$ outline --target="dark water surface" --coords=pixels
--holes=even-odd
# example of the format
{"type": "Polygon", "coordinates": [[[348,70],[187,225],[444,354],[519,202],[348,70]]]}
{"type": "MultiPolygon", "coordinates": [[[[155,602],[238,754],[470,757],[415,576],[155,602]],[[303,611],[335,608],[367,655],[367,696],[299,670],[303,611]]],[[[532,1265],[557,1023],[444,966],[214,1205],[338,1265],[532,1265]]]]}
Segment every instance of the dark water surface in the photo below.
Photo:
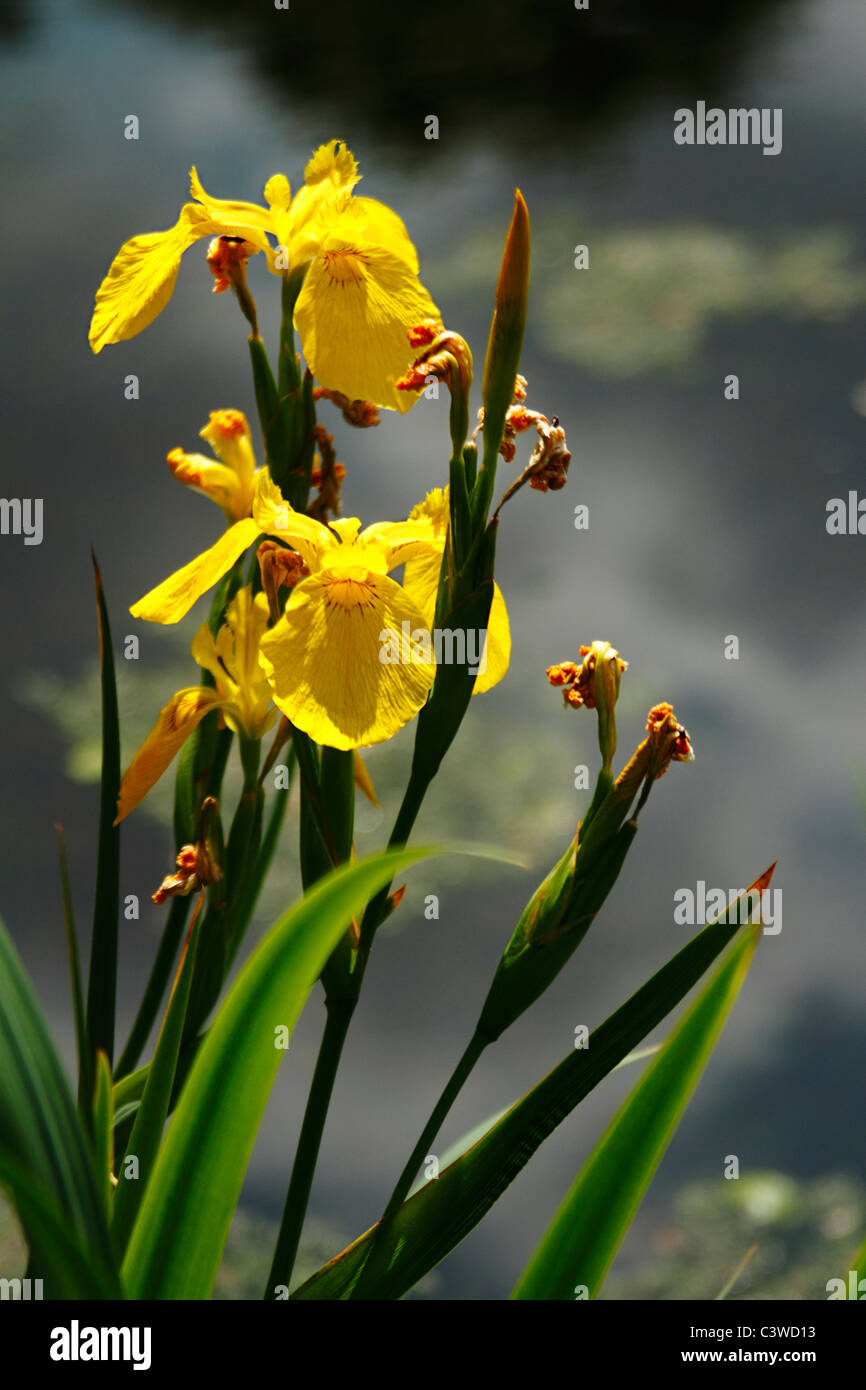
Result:
{"type": "MultiPolygon", "coordinates": [[[[597,759],[590,716],[564,712],[543,671],[595,637],[609,638],[630,662],[621,704],[620,751],[629,754],[651,703],[672,698],[697,747],[696,765],[672,770],[655,791],[626,871],[572,968],[481,1064],[442,1136],[443,1145],[520,1094],[569,1050],[576,1023],[596,1024],[686,939],[673,920],[673,892],[697,882],[740,887],[777,858],[784,930],[765,940],[735,1013],[622,1256],[632,1259],[674,1185],[720,1174],[724,1155],[800,1175],[866,1172],[862,1068],[864,1025],[863,823],[857,788],[865,766],[864,537],[826,534],[826,500],[866,486],[866,249],[862,173],[866,115],[866,9],[856,0],[779,1],[688,22],[671,6],[621,6],[614,21],[593,3],[591,27],[565,7],[436,7],[424,15],[295,4],[288,13],[235,20],[236,6],[37,4],[3,10],[4,495],[44,498],[44,544],[2,536],[2,838],[0,902],[67,1056],[73,1052],[51,826],[65,822],[80,920],[88,917],[97,803],[94,784],[70,778],[93,765],[83,735],[97,713],[89,544],[98,551],[117,637],[139,631],[141,666],[124,674],[124,712],[145,723],[192,670],[182,662],[195,623],[166,634],[123,617],[129,602],[214,539],[211,506],[173,484],[162,459],[176,443],[192,450],[210,409],[253,406],[242,324],[228,296],[214,297],[200,247],[187,255],[171,306],[144,335],[92,357],[85,339],[93,292],[125,237],[173,223],[194,161],[210,193],[254,200],[277,169],[297,182],[312,147],[335,136],[347,139],[366,175],[361,190],[397,208],[419,248],[424,278],[447,320],[482,357],[496,267],[515,184],[527,195],[534,227],[533,295],[524,366],[533,406],[562,419],[574,458],[567,489],[557,495],[520,494],[504,513],[497,575],[510,609],[514,646],[509,680],[474,708],[436,793],[446,832],[529,847],[534,870],[415,871],[401,918],[378,945],[334,1100],[312,1210],[351,1236],[372,1222],[475,1018],[496,958],[534,882],[560,852],[585,802],[572,788],[572,766],[597,759]],[[672,112],[697,102],[783,109],[784,149],[676,147],[672,112]],[[441,891],[441,920],[424,921],[423,898],[441,891]],[[140,401],[123,399],[127,372],[141,378],[140,401]],[[440,114],[440,140],[423,139],[426,114],[440,114]],[[139,115],[141,140],[123,140],[126,114],[139,115]],[[590,270],[572,268],[577,243],[590,245],[590,270]],[[723,399],[726,374],[740,376],[740,400],[723,399]],[[589,531],[574,531],[576,504],[589,506],[589,531]],[[722,656],[729,634],[739,636],[739,661],[722,656]]],[[[444,1298],[505,1296],[575,1171],[635,1073],[620,1072],[551,1138],[492,1214],[439,1272],[444,1298]]],[[[447,472],[447,404],[421,401],[409,416],[355,435],[330,420],[349,470],[344,507],[368,521],[400,517],[447,472]]],[[[276,1215],[318,1038],[322,1010],[312,1001],[297,1030],[256,1148],[245,1192],[253,1208],[276,1215]]],[[[171,862],[168,824],[139,814],[125,832],[122,890],[146,898],[171,862]]],[[[121,1028],[128,1025],[162,918],[148,905],[122,935],[121,1028]]],[[[369,759],[391,814],[410,741],[369,759]]],[[[271,341],[276,330],[275,282],[256,266],[252,279],[271,341]]],[[[435,801],[418,834],[442,832],[435,801]]],[[[359,841],[378,846],[382,825],[359,841]]]]}

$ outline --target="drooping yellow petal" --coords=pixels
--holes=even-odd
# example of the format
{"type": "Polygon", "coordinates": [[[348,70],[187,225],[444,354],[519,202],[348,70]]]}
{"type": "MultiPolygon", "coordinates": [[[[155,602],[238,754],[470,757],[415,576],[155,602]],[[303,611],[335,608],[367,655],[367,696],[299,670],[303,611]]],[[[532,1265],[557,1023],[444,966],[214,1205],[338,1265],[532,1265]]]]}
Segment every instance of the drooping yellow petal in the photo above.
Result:
{"type": "Polygon", "coordinates": [[[136,807],[168,767],[188,736],[209,711],[219,706],[222,700],[216,690],[206,687],[191,687],[177,692],[162,710],[154,727],[135,755],[122,780],[118,801],[116,825],[136,807]]]}
{"type": "Polygon", "coordinates": [[[295,321],[308,367],[321,385],[355,399],[365,399],[379,406],[404,412],[417,401],[417,393],[396,391],[396,382],[408,368],[414,355],[406,337],[408,328],[426,319],[441,317],[431,298],[405,260],[382,247],[356,244],[333,233],[326,238],[310,266],[295,311],[295,321]]]}
{"type": "Polygon", "coordinates": [[[231,567],[239,557],[256,539],[261,532],[253,518],[245,518],[227,529],[214,546],[194,559],[149,592],[129,609],[133,617],[165,624],[176,623],[186,614],[200,596],[213,586],[231,567]]]}
{"type": "Polygon", "coordinates": [[[293,591],[281,620],[261,639],[261,661],[270,682],[275,703],[290,720],[316,742],[344,750],[385,741],[414,716],[424,703],[435,674],[429,637],[417,606],[393,580],[362,570],[324,570],[303,581],[293,591]],[[383,634],[393,633],[398,641],[406,630],[409,634],[405,661],[383,662],[383,634]],[[426,642],[411,643],[412,632],[426,632],[426,642]]]}
{"type": "Polygon", "coordinates": [[[213,234],[214,226],[205,210],[195,204],[185,204],[176,223],[170,230],[133,237],[120,248],[97,293],[89,334],[89,342],[94,353],[99,353],[104,346],[133,337],[151,323],[167,304],[172,294],[182,255],[196,240],[213,234]]]}

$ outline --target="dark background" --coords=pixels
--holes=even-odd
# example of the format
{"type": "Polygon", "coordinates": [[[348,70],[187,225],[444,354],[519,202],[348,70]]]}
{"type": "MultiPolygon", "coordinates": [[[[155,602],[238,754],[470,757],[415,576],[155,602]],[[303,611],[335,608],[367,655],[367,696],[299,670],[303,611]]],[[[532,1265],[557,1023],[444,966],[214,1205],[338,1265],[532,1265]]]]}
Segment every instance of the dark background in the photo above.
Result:
{"type": "MultiPolygon", "coordinates": [[[[201,246],[187,254],[171,305],[145,334],[93,357],[85,340],[94,291],[123,239],[174,222],[193,161],[210,193],[256,201],[273,171],[297,184],[313,147],[335,136],[347,140],[366,175],[360,191],[396,207],[418,247],[424,279],[445,317],[482,358],[498,261],[515,185],[526,194],[534,227],[533,287],[524,363],[532,406],[561,418],[574,456],[567,489],[557,495],[521,494],[504,513],[497,574],[511,613],[514,652],[508,680],[474,706],[418,832],[501,842],[527,853],[533,870],[439,865],[414,872],[403,908],[377,947],[334,1100],[311,1210],[340,1243],[372,1223],[475,1019],[496,959],[533,885],[561,851],[586,801],[572,786],[573,765],[598,760],[592,717],[564,711],[543,670],[595,637],[610,639],[630,662],[620,703],[620,754],[631,752],[650,704],[671,698],[697,746],[695,766],[673,769],[655,791],[625,873],[581,952],[548,995],[482,1062],[439,1141],[445,1145],[523,1092],[569,1050],[576,1023],[596,1024],[685,940],[673,921],[673,892],[697,882],[740,888],[778,857],[784,931],[765,940],[736,1010],[617,1265],[640,1261],[674,1191],[686,1180],[719,1178],[725,1154],[737,1153],[744,1173],[772,1167],[797,1177],[864,1175],[863,824],[863,538],[826,535],[826,501],[864,486],[866,271],[863,190],[866,12],[858,0],[781,0],[730,4],[552,3],[373,7],[294,0],[286,13],[267,5],[79,3],[2,6],[4,496],[44,498],[44,544],[0,537],[2,609],[0,901],[67,1059],[73,1052],[52,825],[65,822],[80,922],[90,912],[97,806],[95,628],[88,546],[100,557],[118,652],[125,633],[139,632],[142,658],[120,670],[126,756],[173,690],[195,678],[186,652],[200,614],[170,632],[134,623],[127,606],[216,536],[212,507],[173,484],[163,461],[170,446],[193,448],[210,409],[235,405],[254,415],[243,324],[228,296],[213,296],[201,246]],[[695,103],[783,108],[783,151],[675,146],[672,113],[695,103]],[[426,893],[441,894],[440,921],[423,920],[426,893]],[[141,400],[124,400],[125,374],[140,376],[141,400]],[[573,270],[576,244],[590,245],[590,270],[573,270]],[[723,378],[739,375],[740,401],[723,399],[723,378]],[[727,634],[740,637],[740,660],[722,659],[727,634]],[[128,113],[140,117],[140,140],[122,138],[128,113]],[[573,529],[576,504],[589,506],[589,531],[573,529]],[[440,117],[439,141],[423,138],[428,114],[440,117]]],[[[637,1074],[620,1071],[553,1136],[483,1224],[437,1273],[441,1298],[505,1297],[602,1125],[637,1074]]],[[[447,403],[425,403],[362,434],[324,416],[348,469],[346,513],[397,520],[447,473],[447,403]]],[[[141,896],[142,920],[123,924],[119,1028],[127,1029],[163,920],[148,898],[173,858],[165,791],[125,829],[122,892],[141,896]]],[[[314,999],[298,1027],[253,1157],[245,1201],[260,1216],[277,1216],[322,1018],[314,999]]],[[[412,731],[368,758],[386,816],[363,815],[359,853],[380,845],[409,763],[412,731]]],[[[258,916],[259,929],[296,890],[289,825],[280,873],[258,916]]],[[[256,265],[250,275],[270,342],[276,331],[275,283],[256,265]]]]}

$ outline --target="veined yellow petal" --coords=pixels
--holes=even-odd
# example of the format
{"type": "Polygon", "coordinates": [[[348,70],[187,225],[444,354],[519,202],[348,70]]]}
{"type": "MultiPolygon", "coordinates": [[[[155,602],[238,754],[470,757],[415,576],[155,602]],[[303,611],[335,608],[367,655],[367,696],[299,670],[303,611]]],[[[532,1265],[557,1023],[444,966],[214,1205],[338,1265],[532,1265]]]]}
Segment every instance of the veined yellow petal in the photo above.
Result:
{"type": "Polygon", "coordinates": [[[195,204],[185,204],[176,223],[170,230],[133,237],[120,248],[97,293],[89,334],[89,341],[94,353],[100,352],[104,346],[133,337],[151,323],[163,309],[171,297],[182,255],[196,240],[213,234],[214,226],[205,210],[195,204]]]}
{"type": "Polygon", "coordinates": [[[374,199],[354,196],[348,199],[331,201],[322,205],[316,218],[324,234],[330,232],[341,236],[351,243],[362,246],[378,246],[403,260],[416,276],[419,269],[417,252],[400,217],[386,205],[374,199]]]}
{"type": "Polygon", "coordinates": [[[488,621],[486,647],[486,669],[477,676],[472,695],[484,693],[497,684],[505,674],[509,666],[511,646],[510,626],[504,598],[498,585],[494,584],[494,592],[488,621]]]}
{"type": "Polygon", "coordinates": [[[218,581],[261,533],[253,518],[245,518],[227,529],[214,546],[194,559],[140,599],[130,610],[133,617],[166,624],[175,623],[185,616],[196,600],[218,581]]]}
{"type": "Polygon", "coordinates": [[[323,571],[303,581],[293,591],[281,620],[261,639],[261,659],[279,709],[316,742],[344,750],[381,742],[396,733],[424,704],[436,671],[427,634],[427,651],[412,648],[419,661],[384,663],[381,635],[390,630],[400,639],[405,621],[411,632],[426,628],[418,608],[396,583],[384,575],[361,572],[358,577],[323,571]]]}
{"type": "Polygon", "coordinates": [[[192,687],[177,692],[162,710],[154,727],[134,757],[122,780],[118,801],[116,824],[125,818],[141,801],[167,768],[189,735],[207,713],[220,705],[221,699],[216,691],[207,687],[192,687]]]}
{"type": "Polygon", "coordinates": [[[327,388],[340,391],[351,399],[364,399],[382,407],[406,412],[418,398],[416,393],[396,391],[396,382],[409,366],[413,355],[406,336],[408,328],[428,318],[440,318],[438,309],[405,260],[380,247],[356,244],[332,233],[312,262],[296,305],[295,318],[307,364],[318,381],[327,388]]]}

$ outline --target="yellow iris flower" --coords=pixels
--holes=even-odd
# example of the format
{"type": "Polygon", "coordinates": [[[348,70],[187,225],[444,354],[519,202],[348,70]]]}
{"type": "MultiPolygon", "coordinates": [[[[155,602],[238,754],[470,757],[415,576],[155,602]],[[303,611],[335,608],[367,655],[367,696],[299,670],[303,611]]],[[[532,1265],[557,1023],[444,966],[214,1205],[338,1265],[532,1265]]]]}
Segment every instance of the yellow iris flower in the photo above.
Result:
{"type": "Polygon", "coordinates": [[[189,687],[177,692],[160,713],[157,722],[127,769],[121,782],[116,823],[124,819],[144,797],[168,767],[187,738],[210,710],[220,709],[225,723],[235,732],[258,741],[278,717],[271,705],[271,692],[259,662],[259,645],[268,623],[268,603],[263,593],[254,597],[249,586],[240,589],[227,608],[223,623],[214,639],[206,622],[197,633],[190,650],[198,665],[212,673],[216,686],[189,687]]]}
{"type": "MultiPolygon", "coordinates": [[[[442,491],[431,493],[404,523],[376,523],[362,531],[358,518],[338,519],[327,525],[289,507],[264,467],[256,476],[252,515],[237,522],[209,549],[151,591],[129,610],[136,617],[163,623],[177,622],[261,534],[277,537],[299,553],[310,574],[294,586],[280,620],[260,637],[259,656],[276,707],[316,742],[341,749],[354,749],[386,740],[413,717],[425,702],[436,671],[430,631],[434,616],[436,589],[448,522],[448,499],[442,491]],[[404,656],[396,662],[383,655],[390,634],[395,634],[404,656]],[[391,571],[406,563],[403,586],[389,578],[391,571]]],[[[511,648],[505,603],[497,587],[488,626],[486,668],[477,678],[475,693],[490,689],[506,672],[511,648]]]]}
{"type": "Polygon", "coordinates": [[[174,228],[134,237],[121,247],[98,291],[89,336],[93,351],[134,336],[156,318],[170,299],[183,254],[199,239],[216,236],[243,237],[252,255],[261,250],[275,275],[310,263],[295,309],[295,322],[306,362],[315,378],[327,389],[403,412],[415,402],[413,393],[397,392],[395,384],[409,366],[412,354],[405,336],[410,325],[441,316],[418,278],[418,257],[399,216],[379,202],[352,194],[359,176],[356,160],[336,139],[318,149],[305,169],[305,183],[293,197],[284,174],[273,175],[264,188],[266,207],[240,201],[214,199],[204,189],[194,167],[191,172],[192,202],[184,204],[174,228]]]}

